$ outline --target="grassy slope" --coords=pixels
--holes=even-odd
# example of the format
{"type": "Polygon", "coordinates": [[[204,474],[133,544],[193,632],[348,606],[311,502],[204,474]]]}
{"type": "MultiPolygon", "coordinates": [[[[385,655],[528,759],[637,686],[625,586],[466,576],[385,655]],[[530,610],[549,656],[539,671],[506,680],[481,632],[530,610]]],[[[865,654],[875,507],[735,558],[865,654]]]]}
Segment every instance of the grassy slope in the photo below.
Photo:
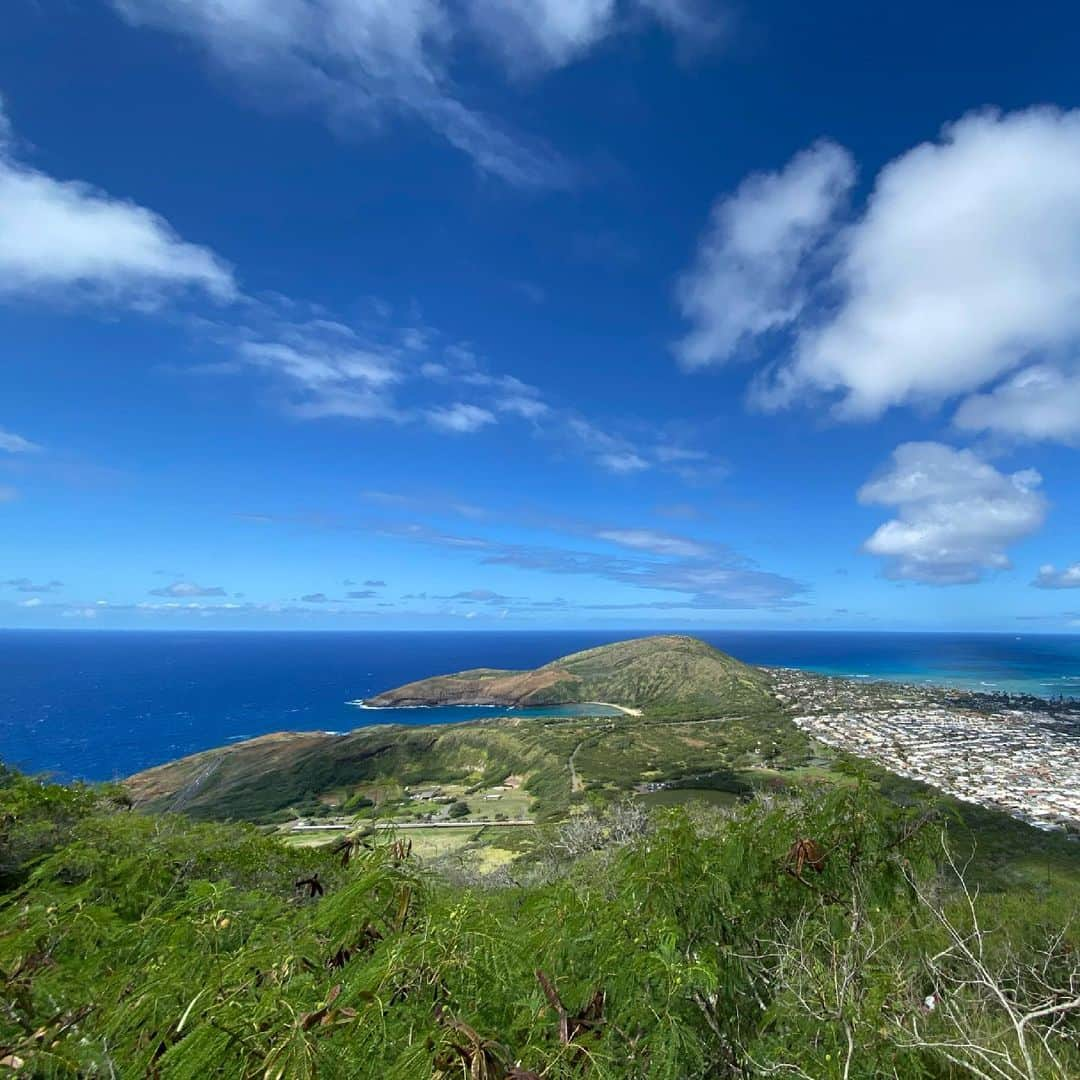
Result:
{"type": "MultiPolygon", "coordinates": [[[[380,815],[393,810],[404,786],[450,785],[490,787],[512,774],[521,775],[533,802],[530,814],[541,822],[561,820],[576,804],[621,798],[643,783],[661,781],[689,789],[741,793],[751,788],[844,783],[835,755],[794,728],[769,696],[764,675],[690,638],[661,637],[633,641],[574,654],[550,665],[579,678],[587,699],[644,704],[643,717],[501,718],[459,724],[412,727],[380,724],[341,736],[301,733],[268,736],[186,758],[132,777],[126,784],[138,807],[151,810],[181,809],[195,818],[271,821],[311,812],[321,798],[341,803],[360,793],[375,800],[380,815]],[[582,791],[571,793],[569,762],[572,754],[582,791]]],[[[944,798],[975,856],[972,868],[983,886],[1028,885],[1080,891],[1077,845],[1056,834],[1044,834],[1000,814],[944,798]]],[[[863,763],[857,767],[894,800],[904,802],[927,789],[863,763]]],[[[501,835],[500,845],[519,840],[501,835]]]]}
{"type": "Polygon", "coordinates": [[[735,711],[758,708],[768,701],[768,681],[762,673],[691,637],[665,635],[616,643],[566,656],[531,672],[512,672],[484,669],[424,679],[376,696],[368,703],[385,706],[408,704],[484,703],[518,706],[604,701],[632,707],[676,706],[689,709],[735,711]]]}
{"type": "MultiPolygon", "coordinates": [[[[645,708],[645,716],[543,719],[506,718],[451,725],[423,726],[377,725],[339,736],[308,732],[268,736],[186,758],[131,777],[127,784],[138,806],[156,810],[181,809],[195,816],[263,820],[310,806],[328,794],[342,801],[359,791],[380,801],[406,785],[449,783],[495,784],[510,774],[522,774],[542,819],[564,814],[571,799],[568,761],[572,753],[587,791],[617,793],[644,781],[674,779],[696,773],[715,773],[772,760],[783,765],[802,763],[810,742],[782,718],[761,673],[690,637],[665,636],[625,642],[577,653],[538,670],[558,673],[558,683],[543,679],[555,700],[605,700],[645,708]],[[580,695],[575,699],[555,689],[572,684],[580,695]]],[[[438,685],[457,676],[429,680],[438,685]]]]}

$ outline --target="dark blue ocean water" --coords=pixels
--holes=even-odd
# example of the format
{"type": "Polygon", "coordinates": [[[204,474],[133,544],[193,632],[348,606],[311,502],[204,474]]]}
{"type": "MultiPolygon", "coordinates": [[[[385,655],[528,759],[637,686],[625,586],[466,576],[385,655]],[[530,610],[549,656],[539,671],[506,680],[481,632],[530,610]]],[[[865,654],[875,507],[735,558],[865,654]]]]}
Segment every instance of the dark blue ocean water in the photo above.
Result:
{"type": "MultiPolygon", "coordinates": [[[[366,711],[347,703],[414,679],[476,666],[529,668],[576,650],[640,634],[646,631],[571,632],[277,633],[51,631],[0,631],[0,759],[24,769],[97,779],[116,777],[198,750],[277,730],[344,730],[374,722],[432,723],[492,714],[491,710],[462,708],[366,711]]],[[[1080,636],[696,631],[696,635],[750,663],[1056,696],[1080,696],[1080,636]]]]}

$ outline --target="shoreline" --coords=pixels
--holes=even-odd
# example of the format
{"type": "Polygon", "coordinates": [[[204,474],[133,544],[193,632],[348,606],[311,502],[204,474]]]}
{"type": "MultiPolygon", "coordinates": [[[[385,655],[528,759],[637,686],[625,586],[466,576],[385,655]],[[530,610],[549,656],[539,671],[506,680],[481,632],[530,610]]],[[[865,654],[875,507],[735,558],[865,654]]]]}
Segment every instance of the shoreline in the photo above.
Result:
{"type": "Polygon", "coordinates": [[[362,698],[345,702],[345,704],[365,711],[381,711],[413,709],[467,708],[472,709],[479,708],[502,709],[515,712],[525,709],[541,712],[545,709],[582,708],[591,705],[597,705],[616,710],[622,714],[639,717],[644,714],[641,709],[610,702],[593,701],[583,702],[566,702],[557,704],[516,706],[487,703],[471,703],[463,702],[428,704],[396,705],[377,706],[367,704],[362,698]]]}
{"type": "MultiPolygon", "coordinates": [[[[1080,708],[1080,692],[1073,694],[1060,693],[1054,696],[1037,693],[1031,690],[1006,688],[1011,681],[1023,684],[1026,680],[1002,680],[993,683],[983,680],[958,680],[954,682],[941,682],[933,674],[922,678],[908,674],[850,673],[802,666],[769,664],[771,665],[754,665],[769,675],[793,673],[816,678],[848,681],[864,687],[886,686],[914,691],[935,691],[954,694],[976,695],[981,697],[1014,700],[1018,702],[1037,702],[1046,708],[1055,707],[1080,708]]],[[[1063,681],[1073,683],[1080,691],[1080,675],[1058,676],[1063,681]]]]}
{"type": "Polygon", "coordinates": [[[585,705],[600,705],[619,710],[623,714],[631,716],[639,717],[643,715],[643,710],[639,708],[630,707],[608,702],[598,702],[585,702],[580,704],[585,705]]]}

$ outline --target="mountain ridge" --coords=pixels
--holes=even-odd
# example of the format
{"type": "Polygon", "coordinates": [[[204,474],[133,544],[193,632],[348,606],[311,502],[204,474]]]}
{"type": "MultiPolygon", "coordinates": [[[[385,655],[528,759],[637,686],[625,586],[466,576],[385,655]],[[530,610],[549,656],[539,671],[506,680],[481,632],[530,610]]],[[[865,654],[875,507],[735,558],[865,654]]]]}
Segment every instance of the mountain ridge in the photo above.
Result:
{"type": "Polygon", "coordinates": [[[700,640],[686,635],[656,635],[603,645],[564,656],[528,671],[479,668],[417,680],[365,700],[364,705],[373,708],[460,704],[517,707],[608,702],[633,709],[651,706],[692,705],[727,707],[733,697],[757,696],[768,692],[766,675],[700,640]]]}
{"type": "Polygon", "coordinates": [[[562,778],[578,746],[586,748],[576,759],[594,789],[630,791],[636,783],[687,775],[701,767],[721,768],[767,736],[801,746],[807,740],[786,722],[781,723],[768,676],[697,639],[681,635],[661,635],[618,642],[574,653],[523,673],[483,668],[412,682],[370,700],[390,706],[483,703],[509,707],[599,703],[613,703],[629,715],[596,717],[495,716],[449,724],[369,724],[347,733],[278,732],[200,752],[136,773],[124,782],[137,807],[156,810],[183,809],[188,815],[266,820],[295,807],[313,813],[321,799],[341,804],[360,791],[366,796],[395,785],[458,782],[470,786],[519,773],[542,813],[557,816],[565,811],[567,796],[582,788],[562,778]],[[702,741],[700,730],[681,726],[710,721],[709,739],[702,741]],[[667,734],[662,742],[653,744],[661,727],[667,734]]]}

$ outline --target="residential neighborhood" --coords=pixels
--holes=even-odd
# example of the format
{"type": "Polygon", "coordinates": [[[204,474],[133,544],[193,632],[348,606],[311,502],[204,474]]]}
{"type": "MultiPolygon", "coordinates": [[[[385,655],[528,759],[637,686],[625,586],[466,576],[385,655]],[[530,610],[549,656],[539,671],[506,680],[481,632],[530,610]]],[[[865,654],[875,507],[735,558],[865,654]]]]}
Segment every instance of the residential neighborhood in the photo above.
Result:
{"type": "Polygon", "coordinates": [[[962,800],[1003,810],[1040,828],[1080,830],[1080,700],[1051,701],[1033,697],[820,676],[788,669],[774,670],[776,693],[799,727],[827,745],[875,761],[902,776],[924,782],[962,800]]]}

